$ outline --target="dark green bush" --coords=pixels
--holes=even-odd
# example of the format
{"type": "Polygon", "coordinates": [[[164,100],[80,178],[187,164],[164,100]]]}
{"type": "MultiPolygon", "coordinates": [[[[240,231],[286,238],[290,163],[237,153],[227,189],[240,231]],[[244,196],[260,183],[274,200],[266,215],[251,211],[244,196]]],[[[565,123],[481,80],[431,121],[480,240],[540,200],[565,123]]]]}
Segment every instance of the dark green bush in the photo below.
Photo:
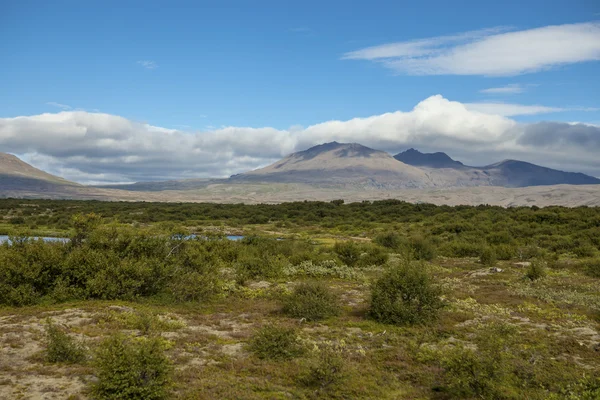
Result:
{"type": "Polygon", "coordinates": [[[589,276],[597,278],[600,278],[600,258],[594,258],[582,262],[580,265],[584,266],[583,267],[584,272],[589,276]]]}
{"type": "Polygon", "coordinates": [[[477,350],[460,346],[453,349],[440,360],[444,371],[444,390],[453,398],[508,399],[512,398],[516,399],[518,391],[515,387],[515,376],[513,371],[516,366],[511,353],[507,351],[513,340],[514,327],[494,322],[480,331],[475,339],[477,350]]]}
{"type": "Polygon", "coordinates": [[[496,264],[497,260],[496,252],[495,252],[494,248],[487,246],[482,249],[479,258],[480,263],[484,265],[490,267],[492,267],[496,264]]]}
{"type": "Polygon", "coordinates": [[[408,239],[408,247],[412,257],[417,260],[423,260],[430,261],[435,258],[436,254],[436,250],[434,245],[430,240],[420,236],[415,236],[408,239]]]}
{"type": "Polygon", "coordinates": [[[193,271],[185,271],[180,273],[176,273],[169,285],[169,289],[175,300],[182,302],[198,302],[207,301],[219,294],[221,290],[217,273],[218,271],[207,269],[203,272],[193,271]]]}
{"type": "Polygon", "coordinates": [[[362,253],[362,250],[358,244],[352,241],[348,241],[344,242],[335,242],[333,249],[342,263],[346,264],[347,266],[352,267],[356,265],[359,261],[362,253]]]}
{"type": "Polygon", "coordinates": [[[371,289],[371,296],[370,313],[371,317],[380,322],[400,325],[426,323],[436,318],[439,310],[443,305],[440,297],[441,291],[438,285],[434,284],[432,277],[422,265],[405,262],[399,266],[390,269],[374,283],[371,289]]]}
{"type": "Polygon", "coordinates": [[[359,267],[381,266],[387,263],[389,259],[389,254],[382,248],[376,245],[365,245],[363,247],[364,253],[362,253],[359,260],[355,265],[359,267]]]}
{"type": "Polygon", "coordinates": [[[283,312],[289,316],[297,318],[303,318],[309,321],[315,321],[338,315],[341,311],[340,303],[337,294],[324,284],[319,282],[311,282],[307,283],[302,283],[296,286],[293,291],[285,300],[283,308],[283,312]]]}
{"type": "Polygon", "coordinates": [[[118,334],[103,341],[97,350],[94,364],[98,381],[92,385],[92,392],[95,398],[105,400],[115,400],[119,399],[128,400],[160,400],[169,398],[169,389],[171,385],[171,376],[172,368],[170,362],[164,353],[164,343],[162,338],[158,337],[144,338],[131,338],[118,334]]]}
{"type": "Polygon", "coordinates": [[[376,236],[373,241],[378,244],[389,249],[396,250],[403,244],[402,238],[398,233],[394,232],[385,232],[387,233],[382,233],[376,236]]]}
{"type": "Polygon", "coordinates": [[[303,383],[308,386],[324,389],[343,380],[345,377],[345,361],[341,353],[329,347],[320,349],[310,364],[307,372],[302,378],[303,383]]]}
{"type": "Polygon", "coordinates": [[[477,257],[480,255],[482,248],[482,244],[477,242],[471,242],[460,240],[455,240],[444,244],[440,249],[441,254],[448,257],[477,257]]]}
{"type": "Polygon", "coordinates": [[[532,281],[534,281],[545,277],[547,265],[546,261],[539,259],[533,259],[527,269],[525,275],[526,278],[532,281]]]}
{"type": "Polygon", "coordinates": [[[70,336],[62,329],[57,326],[48,318],[45,329],[46,333],[46,361],[53,363],[79,363],[85,361],[86,357],[86,351],[85,347],[70,336]]]}
{"type": "Polygon", "coordinates": [[[500,260],[512,260],[516,255],[516,250],[514,246],[506,244],[502,244],[493,247],[499,261],[500,260]]]}
{"type": "Polygon", "coordinates": [[[272,255],[268,253],[261,254],[263,255],[243,253],[234,265],[236,274],[236,279],[241,285],[248,280],[255,279],[271,279],[279,277],[283,275],[283,269],[288,262],[282,255],[272,255]]]}
{"type": "Polygon", "coordinates": [[[298,340],[297,330],[293,328],[284,327],[272,325],[268,325],[259,329],[252,338],[249,344],[250,351],[256,355],[259,359],[288,360],[297,357],[303,354],[305,350],[301,343],[298,340]]]}

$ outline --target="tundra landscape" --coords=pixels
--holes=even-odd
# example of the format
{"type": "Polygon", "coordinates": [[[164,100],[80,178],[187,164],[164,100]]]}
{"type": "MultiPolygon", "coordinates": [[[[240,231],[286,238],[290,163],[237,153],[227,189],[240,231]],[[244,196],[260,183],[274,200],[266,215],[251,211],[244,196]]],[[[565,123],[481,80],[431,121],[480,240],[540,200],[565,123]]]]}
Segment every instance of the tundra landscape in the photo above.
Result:
{"type": "Polygon", "coordinates": [[[355,400],[600,400],[600,2],[587,0],[427,1],[129,0],[77,1],[0,0],[0,400],[355,400]]]}
{"type": "Polygon", "coordinates": [[[394,200],[367,202],[300,202],[275,205],[197,204],[30,200],[0,200],[1,232],[10,238],[0,246],[0,397],[41,399],[282,398],[415,398],[596,399],[600,394],[600,241],[600,213],[597,208],[464,206],[456,207],[414,204],[394,200]],[[41,237],[62,237],[66,241],[43,241],[41,237]]]}

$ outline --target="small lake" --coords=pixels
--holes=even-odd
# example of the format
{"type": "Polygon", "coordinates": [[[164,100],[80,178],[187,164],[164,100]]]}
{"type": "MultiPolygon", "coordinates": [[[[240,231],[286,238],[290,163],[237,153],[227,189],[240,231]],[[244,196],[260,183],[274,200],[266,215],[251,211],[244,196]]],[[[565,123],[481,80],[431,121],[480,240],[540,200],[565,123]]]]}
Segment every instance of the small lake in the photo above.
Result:
{"type": "MultiPolygon", "coordinates": [[[[69,239],[68,238],[48,237],[30,237],[30,239],[38,240],[42,240],[46,242],[58,242],[65,243],[69,241],[69,239]]],[[[0,235],[0,244],[4,243],[5,242],[9,242],[9,236],[5,235],[0,235]]]]}
{"type": "MultiPolygon", "coordinates": [[[[49,237],[30,237],[30,239],[38,240],[42,240],[45,242],[56,242],[65,243],[69,241],[69,238],[49,237]]],[[[236,241],[242,240],[245,236],[235,235],[229,235],[225,237],[229,240],[236,241]]],[[[5,235],[0,235],[0,244],[10,241],[9,236],[5,235]]],[[[196,235],[191,235],[185,238],[192,239],[196,237],[196,235]]]]}

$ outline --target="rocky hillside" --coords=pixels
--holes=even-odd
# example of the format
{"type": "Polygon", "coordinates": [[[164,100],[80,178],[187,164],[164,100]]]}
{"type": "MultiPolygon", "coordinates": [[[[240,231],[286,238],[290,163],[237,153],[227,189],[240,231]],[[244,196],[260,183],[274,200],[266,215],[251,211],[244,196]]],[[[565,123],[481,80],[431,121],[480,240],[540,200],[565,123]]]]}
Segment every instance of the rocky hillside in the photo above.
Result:
{"type": "Polygon", "coordinates": [[[292,154],[273,164],[263,168],[230,177],[231,182],[257,182],[302,183],[320,186],[338,186],[362,188],[392,189],[434,187],[433,183],[426,172],[416,167],[406,164],[395,159],[388,153],[366,147],[356,143],[342,143],[332,142],[315,146],[303,151],[292,154]]]}

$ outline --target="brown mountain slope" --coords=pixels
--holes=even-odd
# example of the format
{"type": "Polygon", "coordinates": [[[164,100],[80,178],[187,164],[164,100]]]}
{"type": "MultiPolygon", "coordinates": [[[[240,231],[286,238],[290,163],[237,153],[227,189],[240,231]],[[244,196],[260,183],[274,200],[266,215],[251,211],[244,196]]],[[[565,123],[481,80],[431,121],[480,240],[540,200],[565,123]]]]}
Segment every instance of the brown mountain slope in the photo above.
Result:
{"type": "Polygon", "coordinates": [[[349,144],[332,142],[312,147],[304,151],[294,153],[271,165],[260,169],[237,175],[232,176],[230,181],[242,183],[251,182],[304,183],[324,187],[340,187],[388,189],[415,188],[430,187],[434,186],[426,172],[418,168],[403,163],[395,159],[388,153],[376,150],[354,143],[349,144]]]}
{"type": "Polygon", "coordinates": [[[5,153],[0,153],[0,189],[3,191],[21,190],[32,191],[44,191],[53,190],[62,186],[79,186],[81,185],[50,174],[36,168],[24,162],[17,157],[13,155],[5,153]]]}

